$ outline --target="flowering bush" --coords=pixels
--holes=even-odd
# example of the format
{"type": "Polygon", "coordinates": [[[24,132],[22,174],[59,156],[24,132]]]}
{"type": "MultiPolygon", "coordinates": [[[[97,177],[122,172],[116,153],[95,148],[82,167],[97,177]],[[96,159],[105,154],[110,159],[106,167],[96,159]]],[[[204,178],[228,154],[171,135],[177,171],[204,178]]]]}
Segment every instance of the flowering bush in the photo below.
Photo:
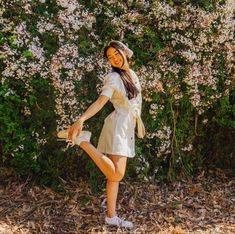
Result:
{"type": "MultiPolygon", "coordinates": [[[[4,164],[13,166],[20,175],[26,175],[30,172],[39,173],[45,180],[50,181],[50,176],[56,177],[68,173],[66,168],[75,166],[67,156],[71,154],[75,155],[79,153],[79,149],[66,150],[65,145],[55,141],[54,132],[66,128],[77,119],[98,96],[102,85],[103,77],[110,71],[110,66],[102,55],[104,45],[111,39],[118,39],[129,45],[134,52],[133,68],[141,81],[143,93],[143,117],[147,131],[146,139],[136,141],[136,157],[131,162],[128,172],[143,179],[175,178],[179,175],[193,172],[202,167],[209,150],[214,152],[216,148],[208,147],[208,135],[214,132],[214,127],[223,126],[216,142],[218,146],[224,136],[223,127],[234,135],[234,93],[232,93],[232,82],[234,75],[233,11],[234,7],[233,1],[198,1],[189,1],[183,5],[170,1],[149,1],[145,0],[120,2],[109,0],[104,1],[50,0],[31,0],[5,2],[0,10],[1,20],[0,43],[2,47],[1,55],[0,120],[1,159],[4,164]]],[[[97,121],[106,115],[113,108],[109,105],[85,124],[84,128],[90,129],[93,134],[92,142],[96,146],[102,122],[97,127],[97,121]]],[[[232,148],[228,148],[226,157],[231,154],[232,148]]],[[[81,165],[81,173],[88,173],[81,165]]]]}

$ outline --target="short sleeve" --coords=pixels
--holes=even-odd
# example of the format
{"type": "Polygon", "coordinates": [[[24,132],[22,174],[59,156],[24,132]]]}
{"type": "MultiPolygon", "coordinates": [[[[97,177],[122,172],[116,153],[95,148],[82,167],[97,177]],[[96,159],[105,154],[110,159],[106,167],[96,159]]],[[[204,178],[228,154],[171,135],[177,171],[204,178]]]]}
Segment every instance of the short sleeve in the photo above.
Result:
{"type": "Polygon", "coordinates": [[[111,98],[115,90],[116,88],[117,90],[118,84],[118,79],[117,75],[113,72],[111,73],[110,73],[104,78],[104,82],[103,82],[104,84],[102,88],[101,89],[102,91],[100,95],[103,95],[108,97],[111,98]]]}

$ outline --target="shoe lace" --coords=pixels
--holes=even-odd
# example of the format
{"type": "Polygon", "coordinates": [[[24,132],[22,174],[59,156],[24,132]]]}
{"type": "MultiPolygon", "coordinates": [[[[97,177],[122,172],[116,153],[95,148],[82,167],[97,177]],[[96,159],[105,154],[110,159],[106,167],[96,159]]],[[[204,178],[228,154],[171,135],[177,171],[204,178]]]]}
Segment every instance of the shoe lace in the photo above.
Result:
{"type": "Polygon", "coordinates": [[[117,216],[118,224],[121,226],[124,222],[125,224],[125,221],[118,217],[117,216]]]}

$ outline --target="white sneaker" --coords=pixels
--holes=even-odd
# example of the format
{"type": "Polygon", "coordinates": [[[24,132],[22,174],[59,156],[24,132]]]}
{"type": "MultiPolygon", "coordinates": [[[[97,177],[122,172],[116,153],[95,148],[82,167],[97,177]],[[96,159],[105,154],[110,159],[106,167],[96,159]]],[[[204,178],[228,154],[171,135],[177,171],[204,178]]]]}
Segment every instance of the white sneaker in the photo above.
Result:
{"type": "Polygon", "coordinates": [[[110,218],[106,216],[105,219],[106,224],[113,226],[123,227],[128,228],[133,228],[133,223],[128,221],[125,221],[120,218],[116,216],[114,216],[111,218],[110,218]]]}
{"type": "MultiPolygon", "coordinates": [[[[84,141],[89,142],[90,142],[91,134],[91,132],[89,131],[81,131],[80,133],[75,140],[75,144],[77,145],[81,145],[79,144],[84,141]]],[[[58,138],[60,138],[66,141],[71,141],[69,140],[68,139],[68,134],[67,130],[63,130],[57,133],[58,138]]]]}

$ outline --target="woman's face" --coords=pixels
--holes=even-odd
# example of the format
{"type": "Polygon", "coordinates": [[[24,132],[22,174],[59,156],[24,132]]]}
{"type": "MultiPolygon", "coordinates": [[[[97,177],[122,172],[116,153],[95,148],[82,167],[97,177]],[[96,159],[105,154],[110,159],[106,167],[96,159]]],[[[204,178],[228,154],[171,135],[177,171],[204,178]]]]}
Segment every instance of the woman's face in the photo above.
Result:
{"type": "Polygon", "coordinates": [[[109,61],[112,66],[116,67],[121,68],[125,65],[126,59],[125,55],[121,50],[119,51],[117,50],[113,47],[109,47],[107,51],[107,56],[109,61]],[[124,59],[122,58],[124,57],[124,59]],[[123,57],[122,56],[123,54],[123,57]]]}

